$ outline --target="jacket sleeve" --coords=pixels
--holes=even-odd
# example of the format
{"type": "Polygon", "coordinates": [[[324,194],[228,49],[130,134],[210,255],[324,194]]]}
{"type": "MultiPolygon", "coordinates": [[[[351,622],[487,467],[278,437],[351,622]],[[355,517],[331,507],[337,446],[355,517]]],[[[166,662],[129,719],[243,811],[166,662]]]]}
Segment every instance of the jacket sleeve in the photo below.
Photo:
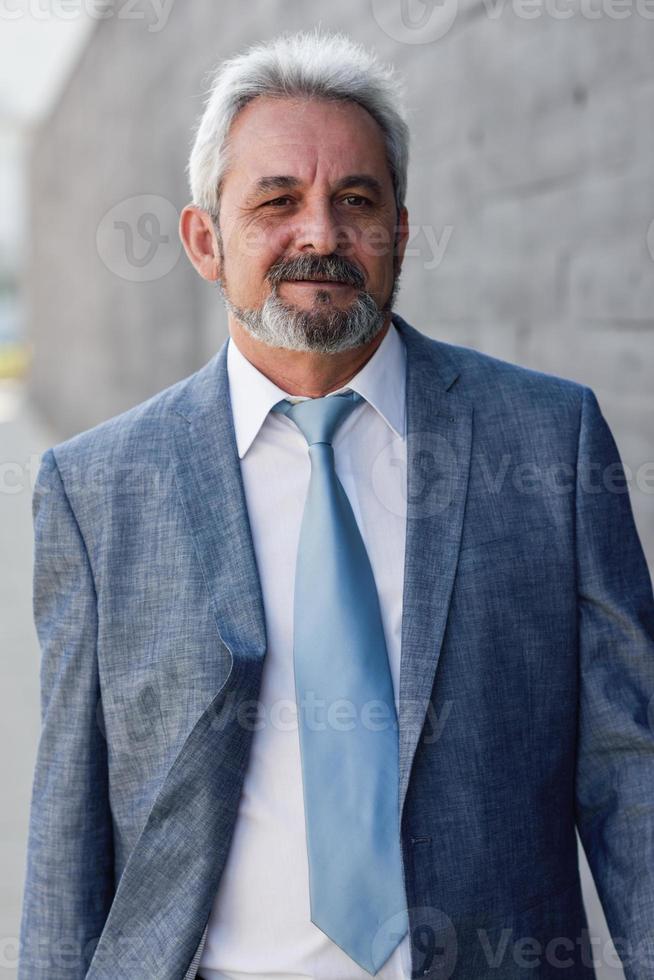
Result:
{"type": "Polygon", "coordinates": [[[576,488],[576,539],[579,660],[579,706],[575,798],[577,825],[618,956],[622,959],[627,980],[645,980],[654,976],[654,600],[650,576],[632,513],[628,481],[613,437],[592,390],[584,387],[580,426],[576,488]]]}
{"type": "Polygon", "coordinates": [[[67,497],[52,448],[42,458],[32,497],[34,528],[33,615],[41,651],[41,728],[32,791],[26,877],[22,912],[18,977],[23,980],[76,980],[85,976],[113,897],[113,839],[107,780],[107,759],[96,653],[97,625],[96,594],[91,566],[82,536],[67,497]]]}

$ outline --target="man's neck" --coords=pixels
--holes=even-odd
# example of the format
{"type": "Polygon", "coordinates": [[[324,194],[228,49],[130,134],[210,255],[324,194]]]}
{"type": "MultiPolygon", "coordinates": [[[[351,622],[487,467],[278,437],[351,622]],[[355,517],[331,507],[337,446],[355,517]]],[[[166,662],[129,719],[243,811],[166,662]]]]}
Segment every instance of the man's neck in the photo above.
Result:
{"type": "Polygon", "coordinates": [[[272,347],[252,337],[239,322],[229,316],[229,334],[242,354],[263,374],[288,394],[312,397],[321,397],[346,385],[372,356],[383,340],[390,326],[390,315],[384,326],[370,342],[352,349],[330,354],[302,351],[296,351],[272,347]]]}

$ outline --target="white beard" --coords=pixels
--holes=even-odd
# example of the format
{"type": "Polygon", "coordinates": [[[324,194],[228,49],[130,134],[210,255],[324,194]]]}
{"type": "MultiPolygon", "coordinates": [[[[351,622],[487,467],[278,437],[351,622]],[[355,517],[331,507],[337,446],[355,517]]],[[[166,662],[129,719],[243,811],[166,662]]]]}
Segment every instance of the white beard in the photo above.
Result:
{"type": "Polygon", "coordinates": [[[283,302],[275,291],[268,297],[260,309],[241,309],[232,304],[219,282],[226,307],[254,338],[272,347],[329,354],[343,351],[363,345],[371,341],[383,327],[393,296],[384,310],[380,309],[369,293],[361,291],[348,309],[343,310],[332,305],[330,300],[326,301],[322,309],[304,310],[283,302]]]}

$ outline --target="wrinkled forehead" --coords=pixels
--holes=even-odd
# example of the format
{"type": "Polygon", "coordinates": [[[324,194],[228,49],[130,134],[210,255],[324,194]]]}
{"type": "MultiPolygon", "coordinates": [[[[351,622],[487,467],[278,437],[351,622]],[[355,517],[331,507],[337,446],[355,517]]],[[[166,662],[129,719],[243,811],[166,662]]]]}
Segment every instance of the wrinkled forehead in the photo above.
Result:
{"type": "Polygon", "coordinates": [[[383,132],[374,118],[356,102],[341,100],[274,98],[260,96],[248,103],[236,117],[230,129],[228,140],[228,162],[226,181],[236,181],[241,191],[250,190],[265,177],[284,176],[293,178],[306,187],[318,181],[327,184],[340,181],[349,174],[368,174],[386,194],[393,189],[383,132]]]}

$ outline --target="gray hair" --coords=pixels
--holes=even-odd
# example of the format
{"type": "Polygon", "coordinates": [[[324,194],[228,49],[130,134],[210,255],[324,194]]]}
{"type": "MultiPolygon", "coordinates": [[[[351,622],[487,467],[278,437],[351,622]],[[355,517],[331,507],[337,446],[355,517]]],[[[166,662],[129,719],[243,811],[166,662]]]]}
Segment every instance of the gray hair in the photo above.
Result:
{"type": "Polygon", "coordinates": [[[403,84],[390,66],[382,65],[374,55],[342,33],[325,34],[315,31],[281,35],[269,42],[263,42],[222,63],[214,74],[203,114],[198,125],[188,163],[187,170],[193,203],[217,218],[223,181],[228,167],[229,129],[237,114],[257,96],[321,98],[356,102],[367,110],[382,129],[398,212],[403,207],[406,195],[409,141],[409,131],[402,102],[403,84]]]}

